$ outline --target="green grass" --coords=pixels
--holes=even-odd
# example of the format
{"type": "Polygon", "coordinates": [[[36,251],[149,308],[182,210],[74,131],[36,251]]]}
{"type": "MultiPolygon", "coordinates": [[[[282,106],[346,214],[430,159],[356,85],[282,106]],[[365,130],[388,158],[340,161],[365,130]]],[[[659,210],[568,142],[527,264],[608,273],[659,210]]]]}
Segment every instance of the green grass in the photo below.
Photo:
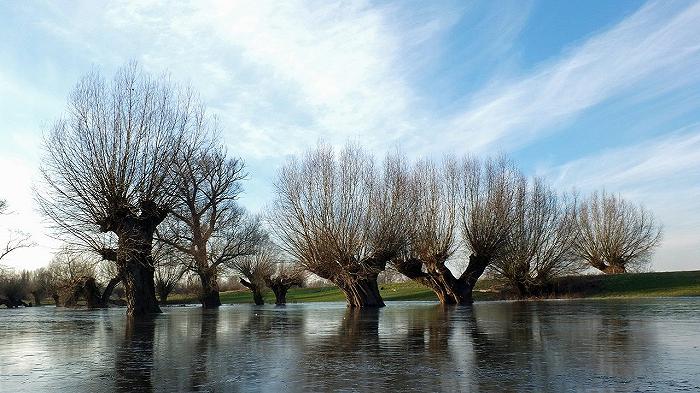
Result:
{"type": "MultiPolygon", "coordinates": [[[[384,301],[437,301],[437,298],[432,291],[421,285],[413,282],[398,283],[384,284],[380,285],[380,292],[384,301]]],[[[342,292],[336,287],[320,287],[318,288],[294,288],[290,289],[287,295],[287,303],[320,302],[344,302],[345,298],[342,292]]],[[[253,303],[252,292],[245,290],[224,292],[220,293],[221,302],[225,304],[240,303],[253,303]]],[[[168,303],[173,304],[181,304],[198,303],[197,299],[190,295],[175,294],[168,299],[168,303]]],[[[487,292],[474,292],[475,300],[495,300],[497,295],[487,292]]],[[[271,291],[266,291],[264,297],[266,303],[274,303],[275,300],[274,295],[271,291]]]]}
{"type": "Polygon", "coordinates": [[[579,297],[610,298],[664,297],[700,296],[700,271],[685,271],[681,272],[639,273],[632,273],[613,275],[595,275],[566,277],[561,279],[555,284],[557,294],[579,297]]]}
{"type": "MultiPolygon", "coordinates": [[[[684,272],[647,273],[633,273],[614,275],[591,275],[564,277],[554,284],[555,291],[549,297],[623,298],[700,296],[700,271],[686,271],[684,272]]],[[[384,301],[437,301],[432,291],[414,282],[382,284],[380,290],[384,301]]],[[[346,299],[337,287],[321,287],[319,288],[293,288],[288,292],[287,299],[288,303],[321,302],[342,302],[346,299]]],[[[478,282],[474,296],[476,301],[505,299],[509,297],[508,293],[488,290],[496,285],[494,281],[485,279],[478,282]]],[[[246,290],[221,292],[221,300],[223,304],[240,303],[252,303],[252,294],[246,290]]],[[[197,303],[197,299],[189,295],[173,295],[169,300],[170,304],[197,303]]],[[[268,291],[265,295],[265,303],[274,303],[274,295],[268,291]]]]}

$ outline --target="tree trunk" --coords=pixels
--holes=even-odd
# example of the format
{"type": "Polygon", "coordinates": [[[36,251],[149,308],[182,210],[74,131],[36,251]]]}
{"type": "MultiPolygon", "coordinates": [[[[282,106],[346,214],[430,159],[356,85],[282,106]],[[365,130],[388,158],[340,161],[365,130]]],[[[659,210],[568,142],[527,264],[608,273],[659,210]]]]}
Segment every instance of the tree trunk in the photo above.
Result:
{"type": "Polygon", "coordinates": [[[199,275],[202,286],[202,290],[200,298],[203,308],[208,309],[212,309],[217,308],[221,305],[218,282],[216,270],[202,271],[199,275]]]}
{"type": "Polygon", "coordinates": [[[491,261],[490,256],[475,254],[469,256],[469,264],[458,280],[455,289],[456,304],[467,305],[473,303],[473,290],[477,282],[491,261]]]}
{"type": "Polygon", "coordinates": [[[264,305],[264,300],[262,292],[259,288],[257,288],[253,290],[253,296],[255,305],[264,305]]]}
{"type": "Polygon", "coordinates": [[[102,302],[102,298],[96,284],[95,279],[91,277],[87,277],[78,285],[82,285],[82,291],[87,303],[87,308],[91,309],[100,308],[106,308],[107,304],[102,302]]]}
{"type": "Polygon", "coordinates": [[[52,296],[53,299],[56,307],[60,307],[60,301],[59,303],[60,298],[58,294],[59,293],[54,293],[52,296]]]}
{"type": "Polygon", "coordinates": [[[417,259],[411,259],[395,265],[397,270],[411,279],[429,288],[434,292],[440,303],[444,305],[469,304],[473,301],[471,293],[476,280],[469,280],[470,277],[478,277],[482,274],[485,267],[479,272],[477,266],[483,265],[470,262],[469,266],[465,272],[459,279],[455,278],[451,271],[445,265],[445,261],[437,260],[430,263],[425,263],[417,259]]]}
{"type": "Polygon", "coordinates": [[[34,305],[37,306],[41,306],[41,294],[37,292],[32,292],[32,295],[34,299],[34,305]]]}
{"type": "Polygon", "coordinates": [[[241,284],[245,286],[251,290],[252,292],[255,305],[264,305],[264,300],[262,292],[262,286],[251,282],[246,281],[243,277],[240,280],[241,284]]]}
{"type": "Polygon", "coordinates": [[[154,268],[145,261],[142,263],[136,260],[130,260],[125,267],[124,272],[124,285],[126,292],[127,315],[136,317],[163,312],[159,308],[155,294],[154,275],[154,268]]]}
{"type": "Polygon", "coordinates": [[[275,303],[277,305],[285,305],[286,303],[286,295],[288,291],[289,287],[285,285],[279,284],[281,285],[275,285],[271,288],[273,291],[275,295],[276,300],[275,303]]]}
{"type": "Polygon", "coordinates": [[[101,302],[106,305],[107,305],[112,294],[115,288],[119,283],[122,279],[121,275],[118,276],[113,278],[109,281],[109,282],[102,294],[101,298],[101,302]]]}
{"type": "Polygon", "coordinates": [[[369,308],[378,307],[384,307],[385,305],[379,291],[376,274],[372,277],[354,279],[348,282],[336,283],[344,293],[349,307],[369,308]]]}

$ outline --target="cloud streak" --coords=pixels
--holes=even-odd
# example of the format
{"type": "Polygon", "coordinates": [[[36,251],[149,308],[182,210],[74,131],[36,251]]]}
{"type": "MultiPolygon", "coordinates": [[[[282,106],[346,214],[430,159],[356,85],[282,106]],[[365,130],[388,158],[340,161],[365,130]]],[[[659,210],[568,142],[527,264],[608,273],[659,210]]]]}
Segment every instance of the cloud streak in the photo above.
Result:
{"type": "Polygon", "coordinates": [[[475,94],[470,105],[462,112],[455,115],[445,127],[450,145],[463,144],[477,151],[499,148],[517,148],[550,131],[554,127],[579,115],[584,111],[634,88],[646,88],[657,94],[700,79],[700,43],[697,39],[700,35],[700,3],[673,3],[664,1],[650,3],[611,29],[591,38],[556,61],[520,78],[499,82],[475,94]],[[654,89],[649,89],[648,84],[653,84],[654,89]]]}

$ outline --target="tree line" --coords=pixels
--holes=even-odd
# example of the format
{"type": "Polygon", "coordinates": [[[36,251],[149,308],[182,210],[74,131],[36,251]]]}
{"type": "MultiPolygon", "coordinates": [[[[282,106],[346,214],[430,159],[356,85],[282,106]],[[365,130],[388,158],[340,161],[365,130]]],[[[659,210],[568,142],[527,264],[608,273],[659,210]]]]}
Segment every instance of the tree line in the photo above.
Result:
{"type": "MultiPolygon", "coordinates": [[[[241,274],[241,283],[252,290],[257,304],[262,301],[262,288],[271,287],[280,303],[290,286],[302,284],[306,271],[330,281],[342,290],[350,307],[374,307],[383,305],[376,277],[389,266],[433,290],[442,304],[469,304],[476,281],[488,270],[504,279],[525,296],[535,294],[554,278],[592,267],[607,273],[619,273],[647,260],[661,239],[661,229],[647,209],[604,191],[584,197],[556,192],[542,179],[525,177],[507,158],[445,157],[440,160],[410,161],[398,153],[387,154],[381,162],[354,143],[338,149],[322,144],[286,162],[276,177],[274,201],[263,217],[249,214],[238,203],[246,173],[243,159],[231,157],[220,139],[221,129],[192,89],[172,83],[167,76],[151,76],[135,64],[128,64],[109,81],[95,71],[82,78],[69,96],[67,110],[45,136],[41,166],[42,180],[35,197],[40,208],[72,250],[97,254],[110,268],[111,281],[123,284],[128,315],[135,316],[161,312],[155,294],[166,295],[186,271],[199,278],[201,304],[209,309],[221,305],[218,282],[223,271],[233,270],[241,274]],[[455,265],[463,260],[465,265],[457,275],[455,265]]],[[[93,282],[73,280],[79,294],[91,292],[97,305],[104,305],[110,296],[93,291],[93,282]]]]}

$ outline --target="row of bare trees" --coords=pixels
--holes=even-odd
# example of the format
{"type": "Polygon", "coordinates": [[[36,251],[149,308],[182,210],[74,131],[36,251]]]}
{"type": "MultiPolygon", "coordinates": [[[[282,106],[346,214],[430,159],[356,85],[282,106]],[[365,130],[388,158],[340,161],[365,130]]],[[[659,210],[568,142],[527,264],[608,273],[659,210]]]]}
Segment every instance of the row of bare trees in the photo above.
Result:
{"type": "Polygon", "coordinates": [[[580,271],[589,265],[606,273],[624,272],[629,267],[646,261],[660,240],[661,230],[649,212],[614,195],[595,193],[585,199],[557,193],[541,179],[528,179],[506,159],[444,158],[440,164],[426,159],[410,164],[398,154],[389,154],[380,165],[357,145],[347,145],[338,152],[326,145],[321,145],[299,158],[293,158],[282,168],[275,184],[276,198],[270,220],[273,231],[285,251],[311,272],[335,284],[345,293],[349,306],[366,307],[383,306],[376,278],[389,264],[406,276],[432,289],[441,302],[447,304],[469,304],[477,281],[488,269],[507,281],[524,296],[533,294],[555,278],[580,271]],[[454,261],[464,254],[468,255],[466,267],[457,273],[454,261]]]}
{"type": "Polygon", "coordinates": [[[427,160],[412,164],[397,154],[388,155],[380,165],[358,146],[349,145],[338,152],[324,145],[286,163],[275,184],[277,194],[267,221],[282,251],[274,251],[260,218],[249,215],[238,204],[246,169],[241,159],[230,157],[218,137],[218,127],[191,89],[179,87],[165,76],[153,77],[132,63],[118,71],[110,82],[94,71],[83,78],[69,96],[67,111],[46,134],[41,170],[44,179],[35,196],[45,215],[53,221],[56,233],[75,248],[96,253],[112,267],[114,281],[124,285],[128,315],[160,313],[156,293],[165,298],[184,273],[196,274],[201,282],[201,304],[208,308],[220,306],[218,279],[224,270],[237,270],[259,303],[262,285],[284,288],[297,271],[283,272],[281,261],[291,260],[315,274],[336,284],[345,294],[351,307],[383,306],[376,277],[389,266],[434,290],[442,303],[470,303],[476,282],[488,268],[513,282],[525,292],[554,276],[573,271],[581,259],[606,272],[624,271],[627,264],[648,257],[660,238],[659,229],[648,211],[608,194],[597,194],[582,202],[561,196],[539,180],[528,180],[506,159],[445,158],[440,164],[427,160]],[[448,265],[461,252],[469,253],[467,266],[457,275],[448,265]],[[156,259],[167,261],[162,266],[156,278],[156,259]]]}

